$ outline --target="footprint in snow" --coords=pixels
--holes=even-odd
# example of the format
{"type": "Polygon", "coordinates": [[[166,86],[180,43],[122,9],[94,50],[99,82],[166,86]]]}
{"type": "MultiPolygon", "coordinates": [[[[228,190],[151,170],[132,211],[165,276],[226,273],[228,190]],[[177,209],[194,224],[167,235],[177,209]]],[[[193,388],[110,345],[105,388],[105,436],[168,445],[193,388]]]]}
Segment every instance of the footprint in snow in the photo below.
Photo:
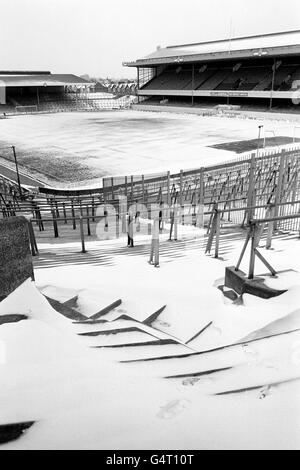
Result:
{"type": "Polygon", "coordinates": [[[163,327],[170,328],[171,326],[170,324],[162,321],[157,321],[155,324],[155,325],[163,327]]]}
{"type": "Polygon", "coordinates": [[[161,419],[171,419],[180,414],[187,408],[190,402],[189,401],[185,399],[180,399],[182,400],[175,400],[170,402],[166,405],[160,408],[160,410],[157,416],[161,419]]]}
{"type": "Polygon", "coordinates": [[[261,400],[266,398],[266,397],[270,395],[271,388],[272,387],[268,385],[268,386],[263,387],[260,391],[259,399],[261,400]]]}
{"type": "Polygon", "coordinates": [[[199,378],[191,378],[183,380],[182,384],[184,385],[182,386],[193,386],[197,384],[200,380],[199,378]]]}
{"type": "Polygon", "coordinates": [[[244,353],[250,356],[255,357],[259,356],[259,354],[255,349],[251,347],[247,344],[246,344],[242,346],[244,353]]]}

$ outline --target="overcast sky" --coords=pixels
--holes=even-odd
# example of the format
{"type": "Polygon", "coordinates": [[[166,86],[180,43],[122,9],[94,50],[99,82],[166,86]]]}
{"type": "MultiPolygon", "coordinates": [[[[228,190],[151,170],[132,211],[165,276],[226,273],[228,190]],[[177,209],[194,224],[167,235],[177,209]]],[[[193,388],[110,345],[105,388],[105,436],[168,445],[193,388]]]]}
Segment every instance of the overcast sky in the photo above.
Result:
{"type": "Polygon", "coordinates": [[[93,76],[135,76],[135,69],[122,68],[122,61],[136,59],[154,51],[157,45],[164,46],[229,37],[231,19],[235,36],[240,36],[296,29],[300,29],[300,0],[131,0],[0,0],[0,70],[19,69],[49,70],[59,73],[89,74],[93,76]]]}

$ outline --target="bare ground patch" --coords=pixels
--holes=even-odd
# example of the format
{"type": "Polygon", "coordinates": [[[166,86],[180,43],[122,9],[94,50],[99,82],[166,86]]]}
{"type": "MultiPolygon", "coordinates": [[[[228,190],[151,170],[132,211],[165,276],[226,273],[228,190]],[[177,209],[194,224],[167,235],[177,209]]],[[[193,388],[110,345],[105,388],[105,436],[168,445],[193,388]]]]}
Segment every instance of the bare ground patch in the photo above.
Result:
{"type": "MultiPolygon", "coordinates": [[[[252,140],[237,141],[233,142],[229,142],[208,146],[211,148],[233,152],[240,154],[245,152],[249,152],[255,150],[258,148],[262,148],[264,143],[264,139],[250,139],[252,140]]],[[[294,139],[290,137],[284,136],[277,136],[275,137],[270,137],[265,139],[266,147],[272,147],[289,144],[300,141],[300,139],[294,139]]]]}
{"type": "MultiPolygon", "coordinates": [[[[48,181],[59,182],[63,182],[68,183],[86,181],[104,176],[103,172],[93,169],[81,162],[81,157],[75,156],[70,157],[54,151],[46,151],[43,149],[30,149],[18,147],[17,152],[17,156],[20,169],[24,169],[40,179],[45,180],[45,176],[48,181]]],[[[0,142],[0,157],[10,163],[14,164],[14,159],[12,149],[6,146],[6,143],[0,142]]]]}

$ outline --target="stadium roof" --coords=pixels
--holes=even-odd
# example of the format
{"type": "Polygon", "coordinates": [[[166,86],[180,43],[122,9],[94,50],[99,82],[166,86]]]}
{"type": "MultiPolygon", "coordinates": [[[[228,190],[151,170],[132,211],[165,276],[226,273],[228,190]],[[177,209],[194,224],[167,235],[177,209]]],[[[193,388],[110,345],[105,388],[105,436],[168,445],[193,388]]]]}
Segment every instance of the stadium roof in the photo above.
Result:
{"type": "Polygon", "coordinates": [[[134,62],[125,63],[124,65],[131,66],[154,65],[162,63],[170,63],[181,59],[182,61],[222,59],[237,58],[246,58],[267,55],[272,57],[276,55],[296,54],[300,54],[300,30],[253,36],[219,40],[192,44],[176,45],[163,48],[159,48],[153,53],[145,57],[134,62]]]}
{"type": "Polygon", "coordinates": [[[6,72],[0,72],[0,84],[1,84],[7,87],[38,87],[55,86],[76,85],[91,84],[88,81],[74,75],[70,74],[51,74],[49,73],[41,74],[33,72],[33,75],[27,74],[25,71],[24,75],[20,75],[19,73],[13,72],[10,74],[6,72]]]}
{"type": "Polygon", "coordinates": [[[0,75],[49,75],[52,73],[49,71],[6,71],[1,71],[0,69],[0,75]]]}

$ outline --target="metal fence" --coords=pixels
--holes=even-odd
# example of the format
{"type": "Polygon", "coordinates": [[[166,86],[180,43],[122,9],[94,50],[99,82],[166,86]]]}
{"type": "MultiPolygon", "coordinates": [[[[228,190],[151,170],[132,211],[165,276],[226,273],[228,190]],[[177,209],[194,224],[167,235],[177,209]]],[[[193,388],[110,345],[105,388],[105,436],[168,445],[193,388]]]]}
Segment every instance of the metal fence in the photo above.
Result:
{"type": "MultiPolygon", "coordinates": [[[[159,174],[126,176],[103,179],[103,192],[105,200],[113,200],[125,195],[131,201],[136,201],[145,204],[156,202],[163,202],[170,205],[177,203],[182,206],[203,204],[207,210],[211,210],[217,205],[219,209],[226,210],[227,220],[236,223],[243,223],[247,207],[254,206],[261,206],[251,215],[261,218],[265,216],[267,210],[282,203],[291,203],[275,208],[275,215],[290,215],[300,213],[300,208],[297,202],[300,198],[300,181],[299,177],[300,163],[300,149],[295,147],[279,150],[264,151],[258,155],[254,153],[246,155],[237,160],[218,165],[185,171],[175,174],[168,172],[159,174]]],[[[299,230],[299,220],[282,221],[278,226],[280,229],[299,230]]]]}
{"type": "MultiPolygon", "coordinates": [[[[196,208],[202,205],[204,213],[217,209],[222,211],[222,220],[238,224],[243,224],[251,218],[264,218],[271,214],[275,217],[288,215],[299,214],[300,186],[299,172],[300,168],[300,149],[294,146],[280,151],[276,150],[265,151],[259,154],[255,153],[245,155],[235,160],[222,164],[184,171],[174,174],[167,172],[155,174],[122,176],[103,179],[103,187],[93,190],[60,191],[60,190],[43,189],[47,194],[40,193],[33,198],[34,204],[51,213],[54,204],[64,210],[63,205],[67,207],[79,204],[92,208],[94,204],[109,203],[117,206],[120,197],[126,197],[129,205],[136,203],[146,205],[164,203],[171,207],[177,204],[182,207],[196,208]],[[249,211],[249,207],[255,207],[254,211],[249,211]]],[[[275,228],[285,230],[300,230],[300,224],[299,219],[291,219],[278,222],[275,228]]],[[[27,211],[32,203],[17,202],[27,211]]]]}

